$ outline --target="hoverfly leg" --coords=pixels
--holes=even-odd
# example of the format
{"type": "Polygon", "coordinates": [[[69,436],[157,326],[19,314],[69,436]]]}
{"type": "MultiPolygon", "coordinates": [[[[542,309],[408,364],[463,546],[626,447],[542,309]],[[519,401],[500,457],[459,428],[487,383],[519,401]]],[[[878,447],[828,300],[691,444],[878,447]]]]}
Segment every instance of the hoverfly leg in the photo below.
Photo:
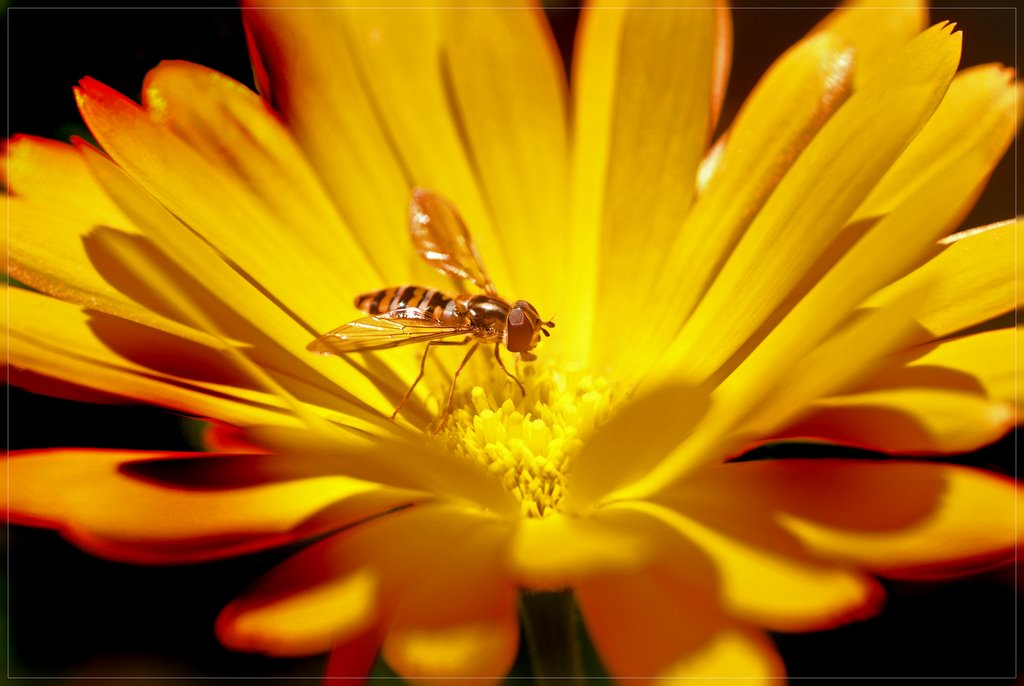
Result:
{"type": "Polygon", "coordinates": [[[515,382],[521,392],[522,396],[525,397],[525,389],[518,377],[518,365],[517,368],[517,375],[511,374],[504,365],[500,357],[500,343],[496,343],[494,349],[494,355],[497,362],[502,371],[511,379],[515,382]]]}
{"type": "Polygon", "coordinates": [[[417,385],[422,378],[425,372],[425,364],[431,346],[436,345],[465,345],[471,339],[467,338],[460,341],[431,341],[427,343],[422,356],[418,375],[397,405],[389,418],[394,421],[397,415],[409,398],[417,385]]]}
{"type": "Polygon", "coordinates": [[[479,341],[476,341],[466,354],[461,363],[455,372],[449,392],[445,411],[438,425],[432,433],[435,434],[439,433],[444,426],[450,414],[455,390],[458,378],[471,357],[479,346],[479,341]]]}

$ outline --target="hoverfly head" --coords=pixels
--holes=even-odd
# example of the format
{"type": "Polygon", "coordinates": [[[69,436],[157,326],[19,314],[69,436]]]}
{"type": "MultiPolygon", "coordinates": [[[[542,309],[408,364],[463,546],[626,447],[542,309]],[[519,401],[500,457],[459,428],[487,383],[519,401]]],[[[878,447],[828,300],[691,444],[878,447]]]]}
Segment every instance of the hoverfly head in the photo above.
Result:
{"type": "Polygon", "coordinates": [[[542,332],[545,336],[550,335],[544,327],[554,326],[553,322],[543,322],[532,304],[519,299],[514,305],[508,315],[506,323],[506,346],[510,352],[522,354],[523,358],[528,360],[534,357],[527,352],[534,348],[539,341],[542,332]]]}

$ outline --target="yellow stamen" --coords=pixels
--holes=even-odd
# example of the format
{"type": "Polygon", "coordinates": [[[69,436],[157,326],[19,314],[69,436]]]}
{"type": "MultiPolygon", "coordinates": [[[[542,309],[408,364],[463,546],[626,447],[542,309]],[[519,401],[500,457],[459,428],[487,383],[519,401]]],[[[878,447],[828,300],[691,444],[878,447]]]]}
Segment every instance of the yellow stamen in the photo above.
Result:
{"type": "Polygon", "coordinates": [[[564,490],[564,476],[571,456],[578,451],[585,437],[608,416],[611,408],[612,386],[603,379],[583,374],[578,370],[540,370],[526,380],[527,394],[524,399],[510,383],[495,376],[495,382],[476,386],[456,396],[456,403],[443,436],[457,453],[480,463],[499,476],[508,489],[519,499],[525,516],[542,517],[555,512],[564,490]]]}

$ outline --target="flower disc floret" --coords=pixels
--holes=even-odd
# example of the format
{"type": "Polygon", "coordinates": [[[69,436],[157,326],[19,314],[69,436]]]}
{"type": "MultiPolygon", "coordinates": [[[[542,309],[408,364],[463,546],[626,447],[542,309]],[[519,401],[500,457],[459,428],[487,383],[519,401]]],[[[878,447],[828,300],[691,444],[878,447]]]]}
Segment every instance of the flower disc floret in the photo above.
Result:
{"type": "Polygon", "coordinates": [[[614,387],[603,378],[583,374],[578,370],[564,371],[542,370],[530,379],[526,397],[511,396],[496,385],[477,385],[464,392],[448,423],[444,438],[459,455],[483,465],[492,472],[498,474],[506,487],[520,501],[524,517],[543,517],[556,512],[564,490],[565,475],[572,456],[579,451],[584,439],[611,413],[614,387]]]}

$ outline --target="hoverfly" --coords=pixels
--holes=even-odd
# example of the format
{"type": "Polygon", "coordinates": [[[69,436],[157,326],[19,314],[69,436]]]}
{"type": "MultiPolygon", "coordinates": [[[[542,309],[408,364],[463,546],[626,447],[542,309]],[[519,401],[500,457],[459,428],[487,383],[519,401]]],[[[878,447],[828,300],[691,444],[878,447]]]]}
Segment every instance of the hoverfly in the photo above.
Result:
{"type": "Polygon", "coordinates": [[[446,408],[434,433],[442,429],[450,413],[457,379],[481,343],[494,343],[494,357],[502,371],[525,393],[522,383],[505,368],[500,356],[501,345],[528,362],[537,358],[531,351],[555,323],[542,320],[534,306],[522,299],[510,304],[498,295],[488,276],[468,230],[455,208],[441,196],[426,189],[415,188],[409,208],[409,231],[415,249],[431,266],[460,283],[466,280],[482,290],[482,294],[445,295],[438,290],[415,286],[401,286],[365,293],[355,298],[354,306],[370,315],[345,324],[318,337],[307,346],[309,350],[325,354],[343,354],[388,349],[408,344],[426,342],[418,375],[397,405],[390,418],[395,418],[423,376],[428,352],[433,345],[464,345],[473,342],[456,371],[448,395],[446,408]],[[460,341],[443,340],[463,335],[460,341]]]}

